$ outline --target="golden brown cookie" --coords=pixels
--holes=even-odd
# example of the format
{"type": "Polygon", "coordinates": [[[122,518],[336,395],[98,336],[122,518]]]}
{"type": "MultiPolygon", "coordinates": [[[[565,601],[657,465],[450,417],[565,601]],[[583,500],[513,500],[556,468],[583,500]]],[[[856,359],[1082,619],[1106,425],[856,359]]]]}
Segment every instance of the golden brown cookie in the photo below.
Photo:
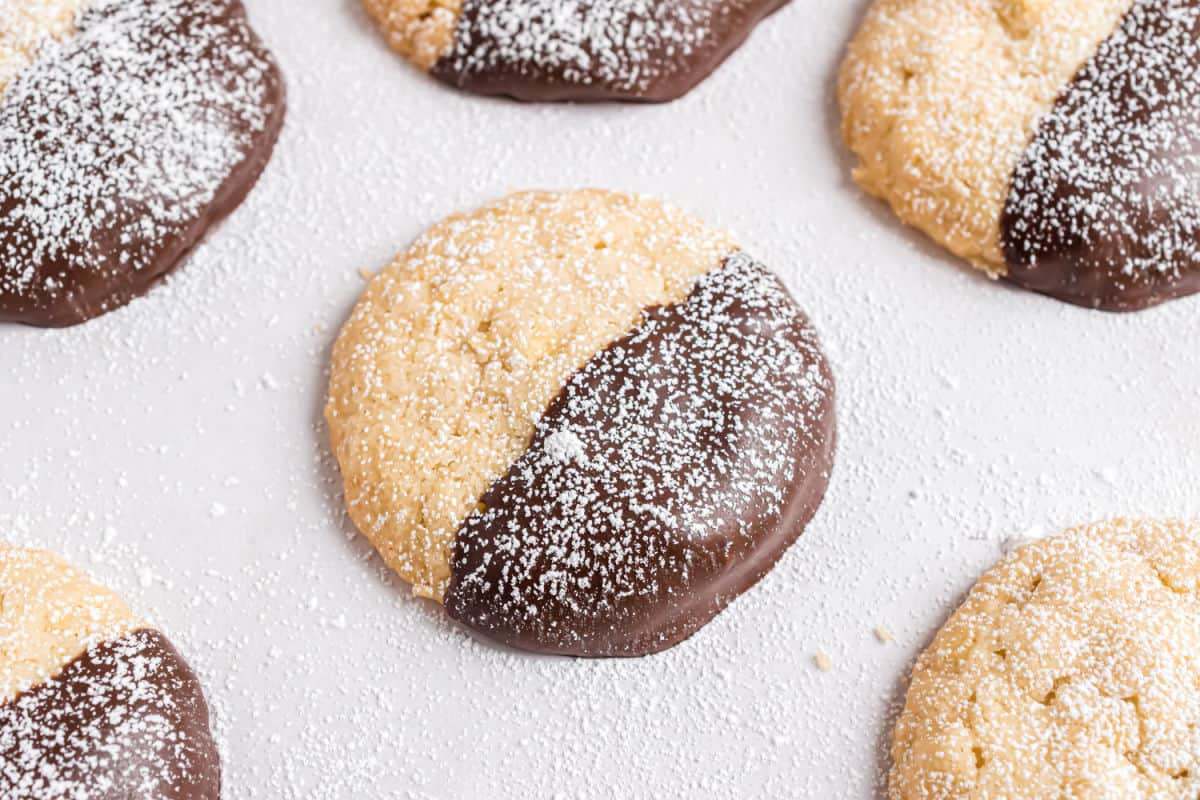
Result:
{"type": "Polygon", "coordinates": [[[966,798],[1103,798],[1183,800],[1200,794],[1200,755],[1194,734],[1200,719],[1200,524],[1172,521],[1120,520],[1073,529],[1021,548],[983,576],[915,665],[904,710],[894,732],[889,790],[891,800],[962,800],[966,798]]]}
{"type": "Polygon", "coordinates": [[[420,595],[444,602],[452,615],[490,636],[531,649],[590,655],[632,655],[664,648],[689,635],[765,572],[817,508],[827,480],[833,451],[832,381],[812,329],[777,279],[735,247],[730,236],[653,200],[603,191],[521,193],[436,225],[372,282],[335,344],[327,417],[351,516],[388,562],[420,595]]]}

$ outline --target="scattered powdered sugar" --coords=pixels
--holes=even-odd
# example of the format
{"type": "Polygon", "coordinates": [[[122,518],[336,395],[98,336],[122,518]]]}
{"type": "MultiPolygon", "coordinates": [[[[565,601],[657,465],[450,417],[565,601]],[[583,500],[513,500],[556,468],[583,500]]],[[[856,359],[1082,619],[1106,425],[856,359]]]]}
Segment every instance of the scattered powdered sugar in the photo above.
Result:
{"type": "MultiPolygon", "coordinates": [[[[676,640],[712,617],[714,597],[732,598],[766,570],[807,519],[823,493],[833,448],[833,385],[814,331],[782,284],[763,266],[739,251],[721,267],[700,277],[686,303],[651,310],[635,330],[592,358],[569,382],[539,422],[530,449],[483,496],[484,509],[469,517],[457,535],[447,607],[455,614],[481,605],[480,619],[533,630],[531,636],[597,651],[641,649],[628,642],[638,636],[676,640]],[[643,620],[683,614],[688,621],[645,631],[643,620]],[[588,636],[607,638],[616,628],[618,644],[595,645],[588,636]]],[[[475,624],[475,611],[460,617],[475,624]]]]}
{"type": "Polygon", "coordinates": [[[545,77],[572,85],[603,85],[612,91],[638,93],[664,81],[681,81],[725,52],[729,36],[741,36],[736,30],[751,23],[768,8],[779,4],[762,0],[486,0],[466,0],[451,49],[443,58],[437,69],[468,78],[494,72],[545,77]]]}
{"type": "Polygon", "coordinates": [[[566,465],[571,463],[586,464],[586,454],[583,443],[575,433],[567,428],[555,432],[546,437],[543,446],[547,457],[553,462],[566,465]]]}
{"type": "Polygon", "coordinates": [[[204,211],[231,170],[242,161],[268,123],[270,63],[242,29],[228,21],[242,11],[236,0],[99,0],[80,15],[76,36],[46,44],[34,62],[19,73],[0,99],[0,294],[19,295],[34,290],[53,294],[65,270],[94,270],[108,258],[122,270],[152,269],[165,241],[204,211]]]}
{"type": "Polygon", "coordinates": [[[883,798],[884,751],[912,661],[980,573],[998,557],[1001,538],[1040,519],[1053,529],[1118,512],[1200,514],[1191,479],[1200,469],[1200,422],[1186,407],[1200,398],[1200,355],[1185,342],[1197,330],[1196,301],[1186,300],[1137,317],[1103,317],[989,286],[946,264],[847,184],[831,130],[827,80],[864,5],[836,0],[791,5],[730,65],[724,79],[664,108],[528,107],[463,99],[395,63],[353,1],[247,0],[253,19],[287,68],[295,104],[276,159],[247,203],[164,286],[113,315],[68,331],[3,330],[4,417],[0,435],[0,536],[70,553],[162,625],[201,674],[223,741],[226,800],[343,800],[362,797],[447,798],[883,798]],[[328,347],[364,287],[356,269],[382,267],[427,224],[516,188],[596,184],[666,195],[731,228],[770,262],[815,317],[839,386],[839,460],[828,496],[812,525],[766,579],[690,641],[651,659],[590,661],[530,656],[476,640],[392,574],[343,515],[341,481],[316,411],[325,400],[328,347]],[[137,569],[144,563],[174,583],[139,587],[137,569]],[[1119,490],[1101,481],[1093,470],[1120,463],[1119,490]],[[883,621],[896,643],[880,646],[871,629],[883,621]],[[812,665],[818,649],[836,664],[828,675],[812,665]],[[229,508],[219,521],[207,514],[213,499],[229,508]],[[278,393],[260,384],[266,371],[280,384],[278,393]]]}

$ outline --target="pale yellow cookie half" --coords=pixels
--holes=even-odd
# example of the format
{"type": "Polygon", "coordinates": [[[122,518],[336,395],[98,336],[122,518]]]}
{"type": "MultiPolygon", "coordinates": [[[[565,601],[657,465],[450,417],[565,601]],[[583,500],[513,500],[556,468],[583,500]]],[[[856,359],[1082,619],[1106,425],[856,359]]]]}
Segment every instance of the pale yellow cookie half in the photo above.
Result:
{"type": "Polygon", "coordinates": [[[43,551],[18,548],[0,543],[0,703],[52,677],[91,646],[116,639],[144,625],[115,593],[95,583],[85,574],[56,555],[43,551]]]}
{"type": "Polygon", "coordinates": [[[916,663],[903,712],[894,731],[889,789],[891,800],[1063,800],[1184,800],[1200,796],[1200,525],[1188,522],[1117,520],[1070,530],[1023,547],[985,574],[916,663]]]}

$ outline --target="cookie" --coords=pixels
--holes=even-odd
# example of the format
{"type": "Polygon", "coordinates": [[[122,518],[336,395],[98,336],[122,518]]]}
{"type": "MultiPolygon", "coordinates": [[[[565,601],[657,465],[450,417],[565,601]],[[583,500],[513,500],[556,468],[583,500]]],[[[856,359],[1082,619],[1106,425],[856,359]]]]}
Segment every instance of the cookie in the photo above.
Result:
{"type": "Polygon", "coordinates": [[[84,574],[52,554],[0,544],[0,798],[119,798],[131,800],[217,800],[221,793],[219,756],[209,728],[208,709],[197,678],[165,636],[138,619],[115,593],[90,581],[84,574]]]}
{"type": "Polygon", "coordinates": [[[250,27],[240,0],[40,0],[34,3],[6,3],[0,10],[0,279],[0,319],[50,327],[78,324],[129,302],[179,265],[210,228],[242,202],[268,161],[284,120],[284,86],[277,66],[250,27]]]}
{"type": "Polygon", "coordinates": [[[422,69],[453,87],[485,95],[503,95],[526,101],[586,101],[621,100],[664,102],[684,95],[716,69],[738,47],[761,20],[785,4],[785,0],[483,0],[363,0],[368,13],[380,25],[392,47],[422,69]]]}
{"type": "Polygon", "coordinates": [[[1141,309],[1200,290],[1200,197],[1194,188],[1200,175],[1200,87],[1194,79],[1200,67],[1200,5],[1187,0],[1105,0],[1058,2],[1027,0],[876,0],[850,46],[838,83],[845,141],[859,159],[853,176],[869,192],[889,202],[903,220],[988,273],[1022,287],[1079,305],[1115,311],[1141,309]]]}
{"type": "Polygon", "coordinates": [[[386,561],[419,595],[442,602],[451,616],[489,638],[532,651],[587,656],[637,656],[668,648],[691,635],[764,575],[814,515],[830,477],[835,434],[833,381],[815,332],[779,280],[736,246],[730,237],[654,200],[602,191],[521,193],[438,224],[374,279],[336,341],[326,417],[343,476],[348,513],[386,561]]]}
{"type": "Polygon", "coordinates": [[[1200,722],[1200,523],[1119,520],[1076,529],[1024,546],[984,575],[915,666],[905,706],[894,732],[889,789],[890,800],[957,800],[961,798],[1119,798],[1123,800],[1193,798],[1200,795],[1200,755],[1194,730],[1200,722]]]}

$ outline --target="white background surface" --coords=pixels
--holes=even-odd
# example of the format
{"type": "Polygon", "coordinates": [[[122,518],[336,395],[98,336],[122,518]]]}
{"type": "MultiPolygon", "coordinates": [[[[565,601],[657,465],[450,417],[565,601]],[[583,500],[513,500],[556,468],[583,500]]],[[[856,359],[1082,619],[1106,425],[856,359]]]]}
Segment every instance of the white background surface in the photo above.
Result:
{"type": "Polygon", "coordinates": [[[1200,299],[1128,316],[1088,312],[987,282],[939,253],[853,187],[836,133],[833,81],[842,48],[863,10],[860,2],[800,0],[764,24],[734,59],[691,96],[666,106],[537,107],[455,94],[389,53],[354,0],[246,0],[257,26],[286,68],[292,106],[276,159],[249,200],[166,286],[116,313],[66,332],[0,327],[0,535],[60,550],[78,560],[173,636],[204,677],[223,743],[226,798],[703,797],[880,798],[887,733],[909,664],[971,583],[1014,536],[1117,514],[1196,515],[1200,466],[1200,299]],[[834,479],[820,514],[771,576],[692,639],[661,656],[633,661],[572,661],[507,652],[475,640],[388,575],[345,519],[321,415],[330,343],[364,285],[358,269],[378,269],[437,218],[519,189],[586,185],[652,192],[738,233],[742,245],[779,271],[818,325],[838,379],[840,443],[834,479]],[[813,666],[818,650],[830,655],[832,673],[813,666]],[[884,645],[872,633],[882,623],[897,639],[884,645]]]}

